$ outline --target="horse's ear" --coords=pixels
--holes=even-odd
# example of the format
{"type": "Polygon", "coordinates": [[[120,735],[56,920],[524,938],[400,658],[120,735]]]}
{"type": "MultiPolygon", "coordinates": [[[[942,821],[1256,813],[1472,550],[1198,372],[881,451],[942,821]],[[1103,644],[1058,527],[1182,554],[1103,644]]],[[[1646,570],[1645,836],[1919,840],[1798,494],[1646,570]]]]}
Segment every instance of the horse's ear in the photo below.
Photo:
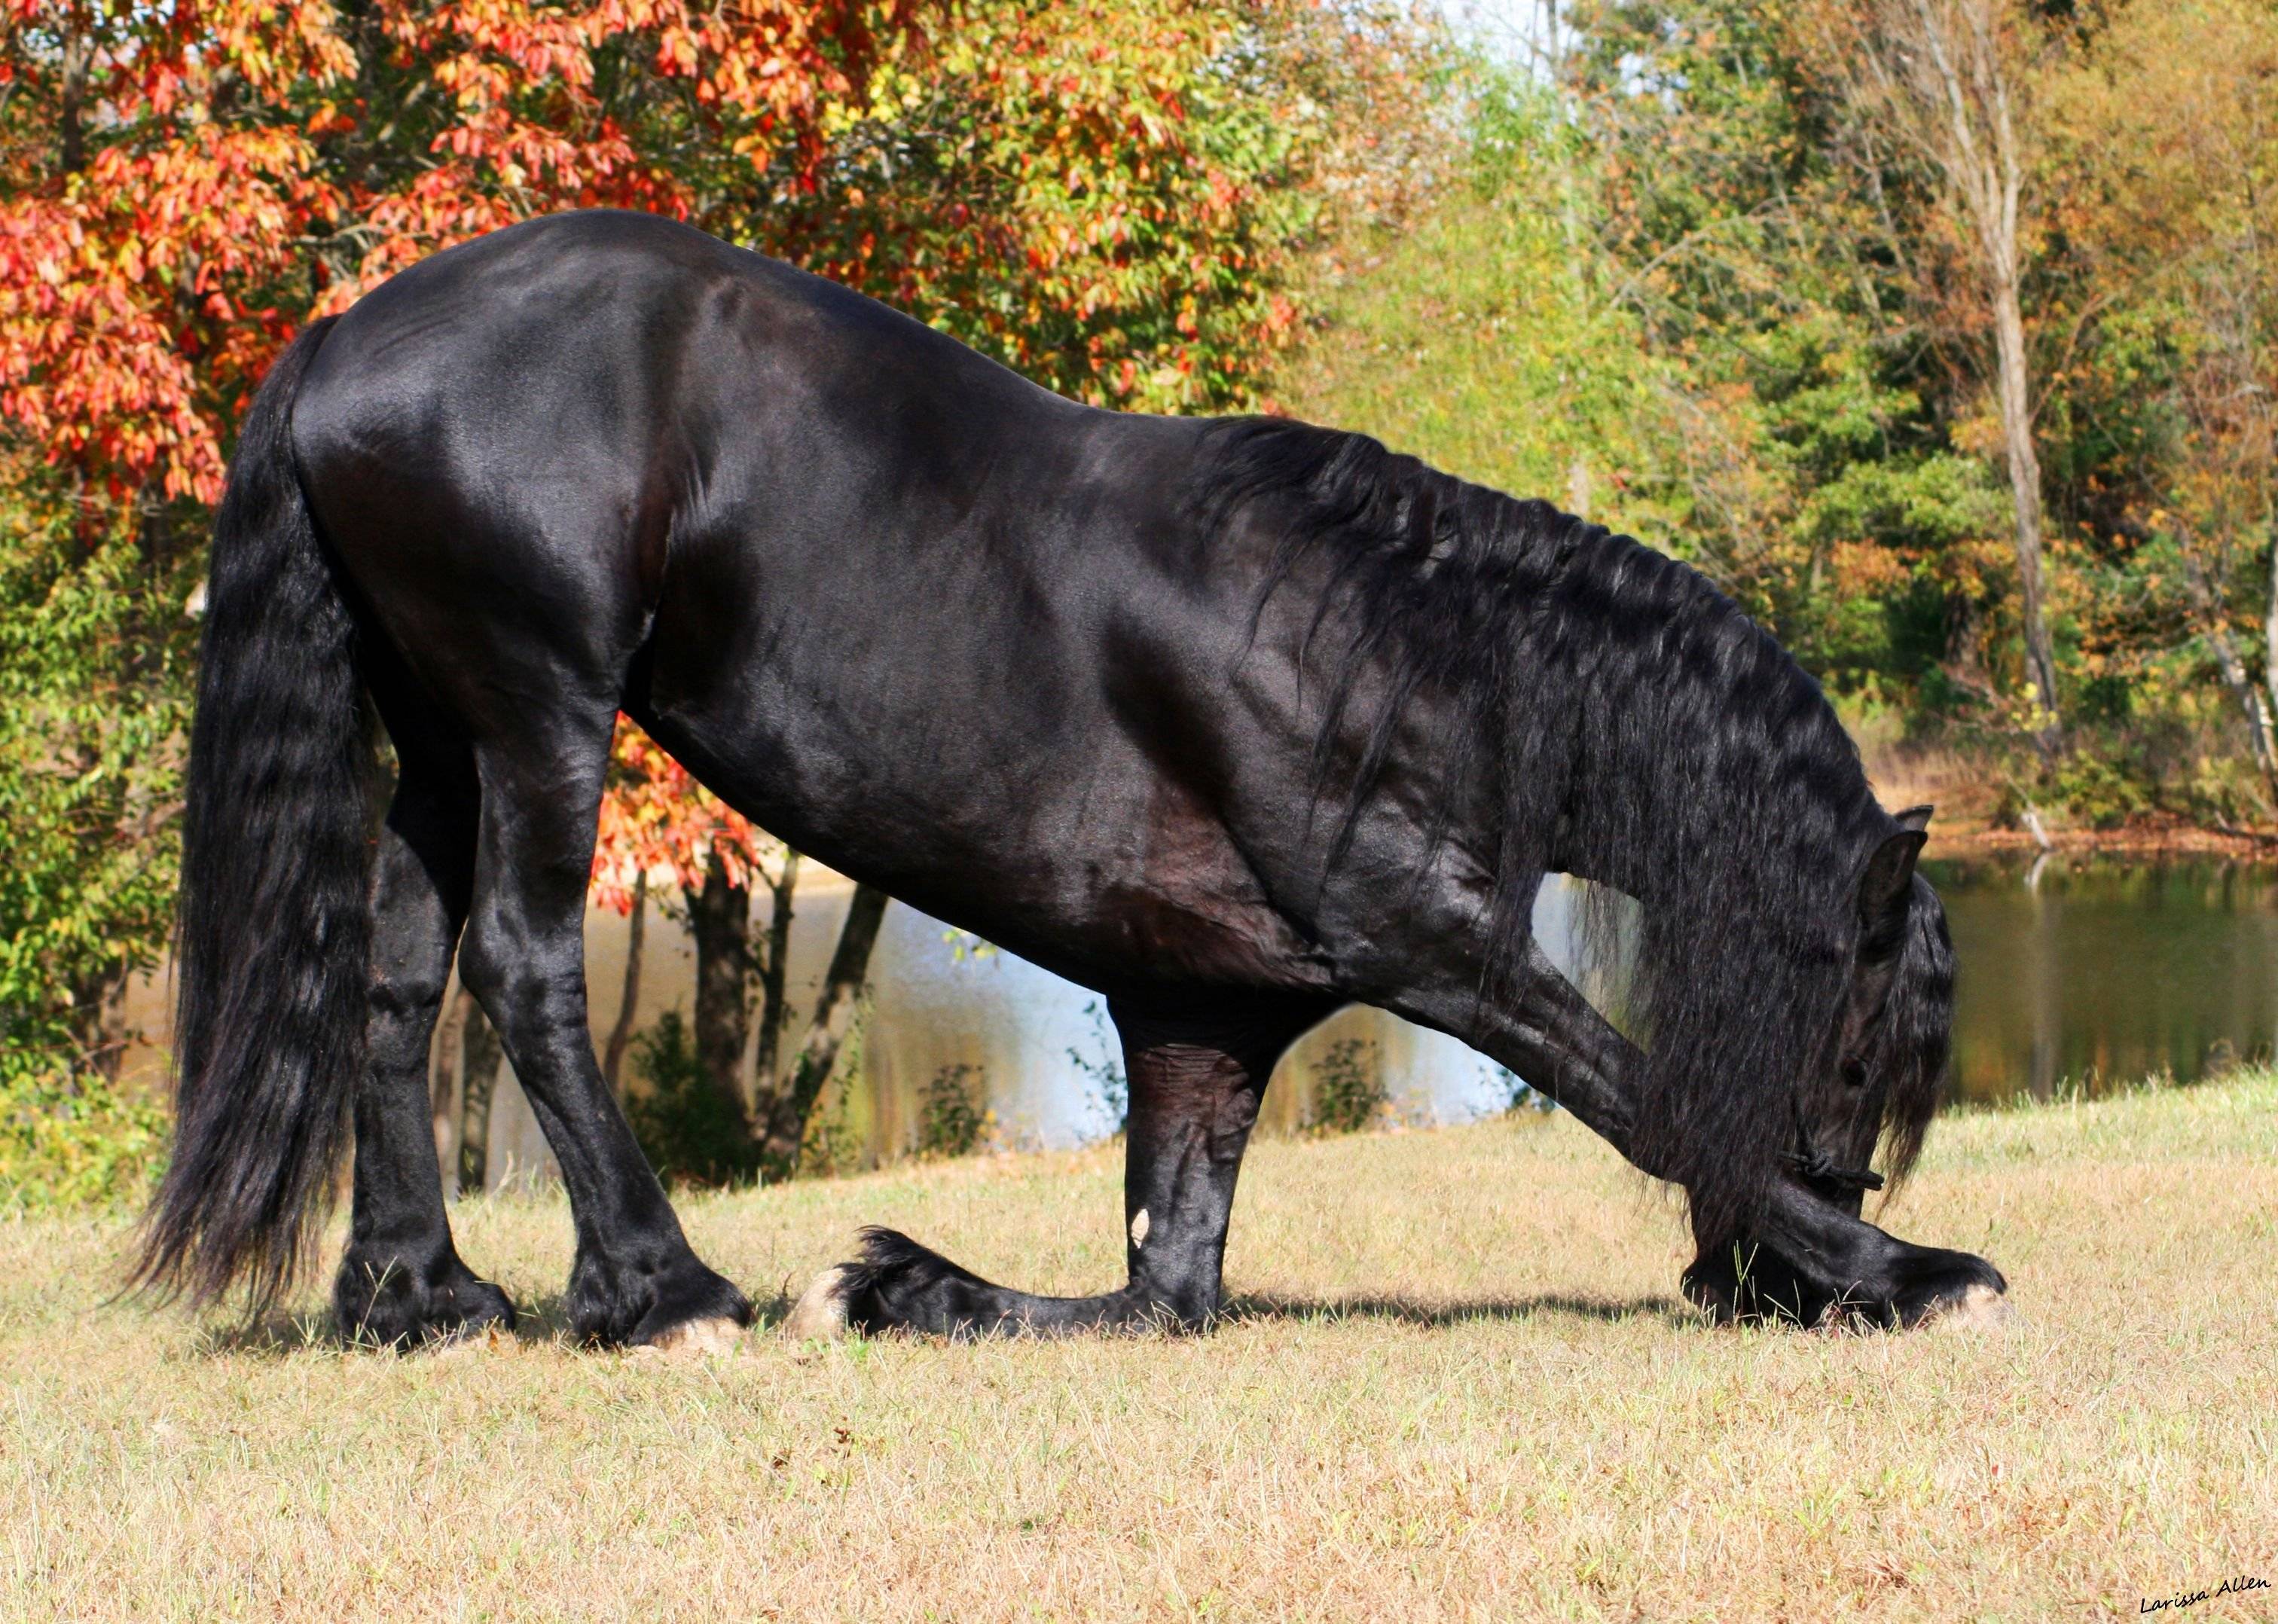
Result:
{"type": "Polygon", "coordinates": [[[1905,809],[1892,815],[1903,829],[1925,833],[1934,808],[1931,804],[1924,804],[1905,809]]]}
{"type": "MultiPolygon", "coordinates": [[[[1900,814],[1901,829],[1885,839],[1869,859],[1861,880],[1858,899],[1860,917],[1869,939],[1896,939],[1905,922],[1917,858],[1927,840],[1926,829],[1907,822],[1908,814],[1900,814]]],[[[1926,823],[1928,808],[1920,809],[1926,823]]]]}

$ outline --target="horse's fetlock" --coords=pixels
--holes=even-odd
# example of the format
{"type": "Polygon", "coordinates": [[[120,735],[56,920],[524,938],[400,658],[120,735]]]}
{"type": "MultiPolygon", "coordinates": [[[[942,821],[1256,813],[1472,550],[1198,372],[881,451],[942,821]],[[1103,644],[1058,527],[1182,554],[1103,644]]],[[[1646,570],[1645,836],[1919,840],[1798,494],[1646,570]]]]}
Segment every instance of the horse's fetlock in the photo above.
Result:
{"type": "Polygon", "coordinates": [[[493,1283],[479,1279],[449,1250],[426,1257],[407,1257],[393,1248],[351,1247],[342,1262],[333,1291],[333,1310],[339,1336],[352,1346],[405,1349],[449,1338],[490,1326],[510,1330],[516,1323],[516,1310],[504,1292],[493,1283]]]}

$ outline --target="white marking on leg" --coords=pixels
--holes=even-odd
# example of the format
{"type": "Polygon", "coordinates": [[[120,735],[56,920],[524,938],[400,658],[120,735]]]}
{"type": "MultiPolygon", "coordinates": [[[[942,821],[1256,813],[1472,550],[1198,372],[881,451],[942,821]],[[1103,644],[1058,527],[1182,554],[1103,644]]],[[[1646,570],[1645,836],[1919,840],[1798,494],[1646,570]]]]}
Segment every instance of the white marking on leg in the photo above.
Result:
{"type": "Polygon", "coordinates": [[[844,1293],[852,1271],[842,1264],[825,1270],[812,1282],[791,1310],[781,1329],[785,1338],[794,1341],[834,1340],[843,1336],[847,1326],[847,1309],[844,1293]]]}
{"type": "Polygon", "coordinates": [[[1148,1211],[1143,1208],[1132,1219],[1130,1226],[1130,1236],[1134,1248],[1142,1248],[1150,1231],[1150,1222],[1148,1211]]]}
{"type": "Polygon", "coordinates": [[[636,1352],[680,1358],[692,1358],[732,1352],[742,1334],[742,1327],[732,1318],[719,1316],[692,1320],[669,1328],[636,1352]]]}
{"type": "Polygon", "coordinates": [[[1977,1331],[1994,1330],[2011,1323],[2017,1317],[2014,1308],[2004,1294],[1985,1285],[1978,1284],[1969,1286],[1957,1304],[1937,1317],[1935,1323],[1942,1328],[1977,1331]]]}

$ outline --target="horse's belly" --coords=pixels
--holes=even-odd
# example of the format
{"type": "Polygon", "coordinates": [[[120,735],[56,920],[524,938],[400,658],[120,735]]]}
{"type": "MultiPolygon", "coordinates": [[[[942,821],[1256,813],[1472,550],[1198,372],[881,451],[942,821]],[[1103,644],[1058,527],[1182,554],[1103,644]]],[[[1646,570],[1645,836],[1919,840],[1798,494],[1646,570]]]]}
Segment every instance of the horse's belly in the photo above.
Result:
{"type": "Polygon", "coordinates": [[[1090,737],[1036,736],[1017,713],[974,717],[957,727],[939,712],[858,735],[837,728],[827,713],[784,714],[761,705],[744,711],[741,723],[683,714],[654,719],[660,740],[733,807],[804,853],[1066,977],[1112,993],[1166,985],[1319,987],[1328,974],[1271,903],[1219,820],[1176,782],[1126,744],[1105,718],[1090,737]]]}

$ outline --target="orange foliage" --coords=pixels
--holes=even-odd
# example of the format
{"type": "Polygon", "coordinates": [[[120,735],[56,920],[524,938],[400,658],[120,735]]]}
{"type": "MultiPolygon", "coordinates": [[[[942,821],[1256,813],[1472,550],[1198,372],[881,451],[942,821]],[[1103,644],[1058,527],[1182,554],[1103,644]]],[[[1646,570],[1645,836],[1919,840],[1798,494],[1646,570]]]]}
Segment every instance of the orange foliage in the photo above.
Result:
{"type": "Polygon", "coordinates": [[[198,0],[129,8],[78,0],[4,0],[0,80],[10,90],[0,255],[0,414],[50,455],[98,473],[120,492],[155,481],[166,495],[218,500],[225,432],[266,363],[302,319],[338,309],[401,266],[463,238],[547,210],[602,203],[697,217],[702,173],[673,161],[685,149],[738,152],[746,172],[813,188],[826,150],[825,120],[857,94],[881,50],[914,36],[914,4],[803,0],[714,10],[674,0],[607,0],[566,7],[521,0],[379,1],[353,21],[325,4],[198,0]]]}
{"type": "MultiPolygon", "coordinates": [[[[104,0],[0,0],[0,430],[119,500],[218,501],[229,428],[290,332],[436,249],[538,212],[595,204],[665,212],[889,299],[1068,394],[1152,410],[1224,407],[1254,400],[1268,351],[1295,333],[1297,312],[1275,286],[1286,248],[1307,224],[1301,155],[1347,142],[1331,103],[1341,56],[1380,84],[1387,29],[1322,0],[367,0],[348,11],[315,0],[184,0],[132,7],[104,0]],[[1275,33],[1294,44],[1278,77],[1258,54],[1275,33]]],[[[685,881],[714,848],[739,865],[762,850],[750,828],[701,794],[654,743],[623,731],[595,865],[599,890],[622,903],[637,867],[669,866],[685,881]]]]}
{"type": "Polygon", "coordinates": [[[700,786],[683,766],[628,718],[619,716],[608,786],[602,803],[592,878],[592,900],[622,914],[631,913],[636,887],[642,878],[667,869],[684,890],[700,889],[709,858],[715,852],[732,883],[749,888],[761,858],[781,852],[775,842],[700,786]]]}

